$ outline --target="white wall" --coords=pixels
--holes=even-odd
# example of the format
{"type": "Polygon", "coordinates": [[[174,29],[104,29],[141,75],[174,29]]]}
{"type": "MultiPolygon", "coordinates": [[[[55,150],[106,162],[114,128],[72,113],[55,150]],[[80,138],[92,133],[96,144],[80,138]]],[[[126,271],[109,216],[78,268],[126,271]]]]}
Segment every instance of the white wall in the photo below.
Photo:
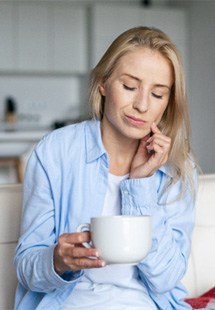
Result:
{"type": "Polygon", "coordinates": [[[170,6],[184,8],[188,11],[189,21],[188,28],[189,36],[188,49],[189,53],[188,58],[189,58],[188,85],[188,93],[190,106],[192,137],[192,144],[194,152],[198,160],[203,173],[215,173],[215,0],[169,0],[168,2],[170,6]]]}
{"type": "Polygon", "coordinates": [[[194,150],[199,160],[202,169],[204,173],[215,173],[215,1],[192,1],[190,7],[190,66],[191,70],[190,75],[190,97],[193,145],[194,150]]]}

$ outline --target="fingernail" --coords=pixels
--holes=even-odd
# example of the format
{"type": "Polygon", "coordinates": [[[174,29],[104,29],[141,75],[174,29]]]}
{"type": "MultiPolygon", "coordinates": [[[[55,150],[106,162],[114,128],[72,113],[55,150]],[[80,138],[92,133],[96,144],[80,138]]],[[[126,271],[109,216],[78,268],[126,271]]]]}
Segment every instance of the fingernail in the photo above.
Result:
{"type": "Polygon", "coordinates": [[[106,263],[105,261],[101,261],[101,266],[104,267],[105,267],[106,263]]]}

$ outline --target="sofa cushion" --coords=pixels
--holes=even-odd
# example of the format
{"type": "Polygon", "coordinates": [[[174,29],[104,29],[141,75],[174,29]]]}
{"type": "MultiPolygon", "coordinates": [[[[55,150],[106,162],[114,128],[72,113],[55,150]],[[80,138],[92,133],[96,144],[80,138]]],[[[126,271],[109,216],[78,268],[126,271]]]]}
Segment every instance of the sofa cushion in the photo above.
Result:
{"type": "Polygon", "coordinates": [[[214,265],[215,249],[215,175],[201,175],[199,178],[199,185],[196,203],[196,222],[195,227],[193,232],[191,254],[189,260],[188,270],[182,282],[183,282],[188,290],[190,297],[194,297],[199,296],[210,289],[215,286],[215,269],[214,265]]]}

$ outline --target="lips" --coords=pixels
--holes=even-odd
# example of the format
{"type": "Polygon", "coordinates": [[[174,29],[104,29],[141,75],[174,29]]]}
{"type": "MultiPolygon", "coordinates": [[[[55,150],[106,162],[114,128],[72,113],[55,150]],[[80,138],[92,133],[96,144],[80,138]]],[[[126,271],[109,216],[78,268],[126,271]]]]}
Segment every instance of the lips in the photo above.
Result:
{"type": "Polygon", "coordinates": [[[125,115],[127,121],[131,124],[138,126],[142,126],[146,124],[147,122],[145,120],[138,118],[134,116],[125,115]]]}

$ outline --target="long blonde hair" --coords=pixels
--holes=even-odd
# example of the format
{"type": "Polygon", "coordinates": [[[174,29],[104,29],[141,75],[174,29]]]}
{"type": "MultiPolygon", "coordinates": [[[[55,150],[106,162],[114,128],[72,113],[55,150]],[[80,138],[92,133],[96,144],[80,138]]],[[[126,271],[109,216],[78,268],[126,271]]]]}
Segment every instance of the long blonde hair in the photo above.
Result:
{"type": "Polygon", "coordinates": [[[176,182],[181,176],[183,180],[188,179],[192,180],[193,171],[193,165],[189,159],[191,151],[190,144],[190,124],[186,94],[184,73],[182,61],[179,53],[176,47],[166,34],[159,29],[146,27],[135,27],[124,32],[115,39],[91,73],[89,91],[89,103],[91,107],[92,116],[97,119],[102,120],[104,109],[104,98],[99,91],[99,84],[106,81],[112,74],[120,58],[129,52],[140,47],[146,47],[160,52],[169,62],[173,70],[174,80],[168,105],[158,126],[163,133],[164,134],[172,139],[172,144],[169,159],[169,165],[172,171],[173,176],[173,182],[176,182]]]}

